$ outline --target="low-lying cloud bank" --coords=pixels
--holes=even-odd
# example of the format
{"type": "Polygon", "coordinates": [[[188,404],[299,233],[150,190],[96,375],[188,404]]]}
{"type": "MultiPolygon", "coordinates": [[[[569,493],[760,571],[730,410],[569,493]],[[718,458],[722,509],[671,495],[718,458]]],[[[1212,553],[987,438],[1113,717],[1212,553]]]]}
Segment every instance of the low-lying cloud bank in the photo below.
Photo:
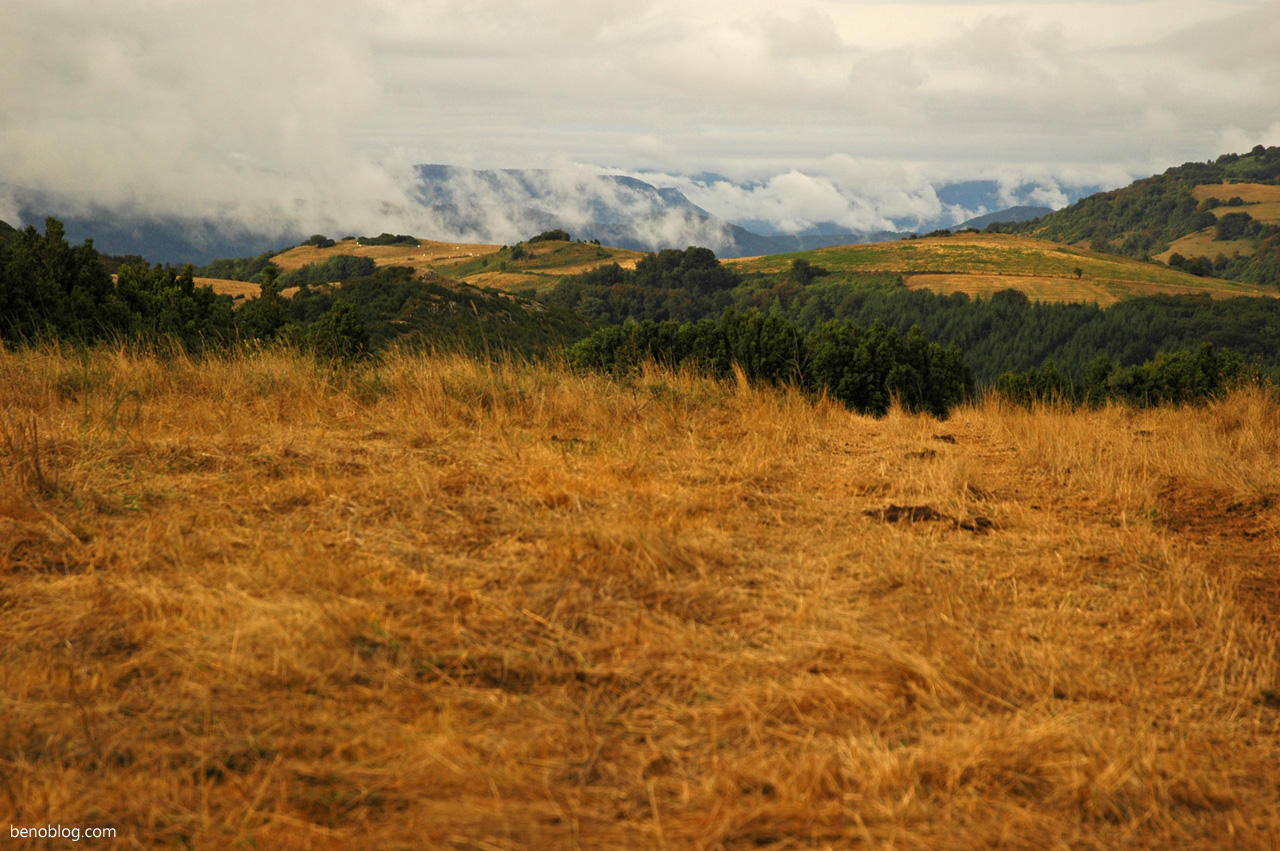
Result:
{"type": "Polygon", "coordinates": [[[270,195],[246,190],[244,196],[168,203],[165,194],[146,199],[140,191],[124,197],[108,192],[95,196],[16,188],[0,189],[0,219],[18,224],[50,213],[72,221],[72,236],[93,235],[107,252],[141,251],[127,234],[163,227],[176,253],[184,239],[200,258],[238,244],[272,246],[318,232],[338,236],[394,232],[441,240],[511,244],[548,229],[563,228],[578,237],[649,249],[703,245],[722,253],[751,251],[750,235],[873,234],[950,227],[976,216],[1017,205],[1060,207],[1084,190],[1044,173],[1012,172],[959,183],[932,182],[922,171],[833,157],[822,173],[796,170],[740,183],[722,175],[617,170],[570,163],[537,170],[478,170],[440,165],[387,169],[368,163],[359,164],[366,177],[364,192],[289,199],[278,186],[270,195]]]}
{"type": "Polygon", "coordinates": [[[653,246],[725,239],[732,221],[766,233],[927,229],[1019,203],[1057,207],[1089,188],[1117,186],[1183,161],[1280,141],[1275,94],[1280,76],[1280,5],[1262,0],[1023,3],[1018,2],[866,4],[819,0],[791,9],[766,0],[631,3],[601,0],[567,6],[547,0],[478,0],[474,3],[320,0],[302,6],[287,0],[17,0],[6,5],[0,41],[0,218],[107,215],[120,228],[149,221],[196,222],[192,234],[238,231],[264,234],[409,232],[432,237],[514,242],[548,217],[584,229],[607,215],[632,217],[653,246]],[[499,204],[495,186],[457,186],[455,206],[423,199],[414,165],[433,161],[483,168],[536,165],[545,171],[530,203],[499,204]],[[598,179],[600,174],[634,176],[660,189],[673,189],[710,215],[656,204],[646,191],[598,179]]]}

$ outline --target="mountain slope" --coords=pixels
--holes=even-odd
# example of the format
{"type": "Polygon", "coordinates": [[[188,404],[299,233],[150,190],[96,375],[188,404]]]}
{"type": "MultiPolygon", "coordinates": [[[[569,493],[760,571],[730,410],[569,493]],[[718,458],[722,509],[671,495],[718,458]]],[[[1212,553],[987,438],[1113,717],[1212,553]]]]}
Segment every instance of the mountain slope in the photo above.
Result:
{"type": "Polygon", "coordinates": [[[1060,243],[1088,245],[1094,249],[1134,257],[1149,257],[1170,251],[1175,242],[1195,234],[1209,236],[1199,244],[1205,252],[1203,262],[1186,266],[1200,274],[1267,286],[1280,285],[1280,227],[1249,215],[1246,207],[1236,211],[1248,217],[1235,220],[1242,225],[1238,235],[1251,240],[1246,253],[1236,247],[1203,244],[1230,241],[1219,225],[1222,216],[1220,194],[1231,195],[1233,186],[1275,185],[1280,182],[1280,147],[1257,147],[1247,154],[1226,154],[1209,163],[1187,163],[1117,190],[1095,194],[1057,212],[1031,222],[998,227],[1003,231],[1032,235],[1060,243]],[[1216,186],[1222,191],[1209,194],[1199,187],[1216,186]]]}
{"type": "Polygon", "coordinates": [[[1054,213],[1052,208],[1037,206],[1016,206],[972,218],[953,227],[951,231],[960,231],[968,229],[983,229],[993,224],[1007,222],[1014,223],[1028,221],[1054,213]]]}

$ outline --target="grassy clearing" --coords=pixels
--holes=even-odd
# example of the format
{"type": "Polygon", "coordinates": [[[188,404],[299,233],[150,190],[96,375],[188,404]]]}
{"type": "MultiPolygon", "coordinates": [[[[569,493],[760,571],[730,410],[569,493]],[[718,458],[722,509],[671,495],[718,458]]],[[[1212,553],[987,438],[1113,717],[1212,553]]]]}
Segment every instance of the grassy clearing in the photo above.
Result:
{"type": "Polygon", "coordinates": [[[624,268],[632,269],[645,254],[641,252],[592,244],[560,241],[545,241],[525,245],[526,256],[519,260],[512,260],[504,253],[476,258],[441,266],[437,269],[443,274],[478,285],[481,279],[488,286],[509,286],[542,289],[554,286],[562,276],[582,273],[601,266],[616,263],[624,268]]]}
{"type": "Polygon", "coordinates": [[[1232,212],[1247,212],[1254,219],[1265,223],[1280,224],[1280,186],[1267,184],[1236,183],[1206,184],[1193,187],[1192,196],[1198,199],[1216,198],[1224,202],[1238,196],[1245,204],[1240,207],[1218,207],[1213,212],[1219,216],[1232,212]]]}
{"type": "Polygon", "coordinates": [[[250,354],[198,362],[98,351],[89,359],[45,350],[0,353],[0,823],[114,825],[128,847],[393,848],[1211,848],[1274,848],[1280,840],[1280,703],[1274,611],[1280,600],[1280,405],[1265,393],[1241,392],[1204,410],[1162,411],[967,408],[946,422],[899,414],[875,421],[800,395],[653,371],[626,383],[538,366],[489,366],[462,358],[393,357],[369,371],[336,375],[285,353],[250,354]]]}
{"type": "Polygon", "coordinates": [[[408,266],[421,273],[459,262],[497,252],[499,246],[475,244],[446,243],[421,240],[419,246],[392,245],[388,246],[370,245],[360,245],[354,240],[344,240],[327,249],[309,245],[296,247],[273,257],[272,261],[279,267],[282,273],[287,273],[312,264],[323,264],[336,255],[347,255],[372,258],[380,266],[408,266]]]}
{"type": "Polygon", "coordinates": [[[419,247],[397,246],[362,246],[350,239],[326,248],[299,246],[272,258],[284,274],[311,264],[321,264],[339,254],[372,257],[379,266],[409,266],[419,274],[431,271],[477,286],[499,286],[505,288],[539,289],[554,285],[562,275],[577,274],[605,264],[616,262],[626,268],[633,268],[644,253],[583,243],[552,241],[536,243],[527,246],[528,257],[518,261],[504,260],[497,245],[442,243],[423,240],[419,247]]]}
{"type": "Polygon", "coordinates": [[[222,279],[196,277],[194,281],[197,287],[211,286],[214,292],[223,295],[230,295],[236,298],[256,298],[260,293],[261,289],[260,285],[254,283],[222,279]]]}
{"type": "Polygon", "coordinates": [[[1213,213],[1218,216],[1233,212],[1246,212],[1257,221],[1274,224],[1280,224],[1280,186],[1267,184],[1235,183],[1198,185],[1192,191],[1193,197],[1201,200],[1213,197],[1225,202],[1237,196],[1244,202],[1243,206],[1237,207],[1222,206],[1214,209],[1213,213]]]}
{"type": "Polygon", "coordinates": [[[1160,265],[1028,237],[999,234],[959,234],[954,236],[832,248],[798,253],[725,261],[743,272],[781,272],[788,268],[793,259],[801,258],[833,271],[901,273],[911,286],[951,292],[987,293],[995,289],[1017,289],[1045,301],[1096,301],[1105,305],[1133,295],[1207,293],[1217,296],[1252,295],[1274,295],[1273,291],[1234,282],[1200,278],[1160,265]]]}
{"type": "MultiPolygon", "coordinates": [[[[1185,257],[1203,257],[1215,258],[1219,253],[1230,257],[1237,255],[1244,256],[1254,255],[1256,249],[1252,239],[1227,240],[1221,241],[1215,240],[1215,229],[1209,228],[1186,236],[1174,241],[1166,251],[1154,256],[1153,258],[1165,263],[1172,254],[1178,253],[1185,257]]],[[[1222,210],[1239,209],[1237,208],[1218,208],[1222,210]]]]}

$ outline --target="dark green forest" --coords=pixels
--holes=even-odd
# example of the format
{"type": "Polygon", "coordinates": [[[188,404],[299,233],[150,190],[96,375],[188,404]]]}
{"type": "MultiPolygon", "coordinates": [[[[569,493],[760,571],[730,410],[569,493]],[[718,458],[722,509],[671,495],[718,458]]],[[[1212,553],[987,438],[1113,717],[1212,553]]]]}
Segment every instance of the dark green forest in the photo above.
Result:
{"type": "Polygon", "coordinates": [[[33,226],[10,234],[0,245],[0,339],[9,342],[61,339],[91,342],[114,339],[165,338],[175,340],[192,351],[225,344],[236,338],[239,331],[230,298],[215,295],[209,287],[195,287],[190,265],[181,270],[131,261],[120,267],[115,280],[90,240],[75,248],[67,242],[60,221],[50,218],[42,235],[33,226]]]}
{"type": "Polygon", "coordinates": [[[738,367],[751,382],[792,385],[827,394],[854,410],[877,416],[885,415],[895,397],[909,411],[930,413],[941,418],[973,393],[972,378],[959,349],[930,342],[915,328],[905,336],[877,321],[867,330],[848,322],[826,322],[805,336],[794,323],[778,314],[763,315],[758,311],[741,312],[728,309],[719,318],[688,322],[648,320],[604,327],[569,350],[569,362],[580,367],[617,372],[633,371],[648,360],[673,368],[688,367],[726,379],[738,367]]]}
{"type": "Polygon", "coordinates": [[[344,359],[358,358],[396,341],[442,348],[536,356],[581,338],[590,331],[589,324],[572,314],[499,292],[461,285],[438,277],[415,278],[411,268],[371,268],[365,258],[341,257],[282,277],[275,266],[258,258],[217,261],[261,281],[261,295],[234,309],[232,298],[195,285],[193,267],[153,266],[138,258],[124,258],[114,273],[89,240],[79,246],[69,245],[60,221],[50,218],[42,235],[32,225],[20,231],[8,227],[0,232],[0,342],[18,344],[57,340],[92,344],[98,342],[175,343],[193,353],[223,348],[237,342],[285,342],[344,359]],[[351,275],[337,286],[313,290],[307,282],[340,273],[351,275]],[[282,298],[280,290],[296,283],[301,289],[293,299],[282,298]]]}
{"type": "Polygon", "coordinates": [[[628,321],[694,321],[718,317],[727,309],[755,309],[789,319],[806,335],[825,321],[847,321],[864,328],[880,322],[904,335],[917,326],[925,337],[944,346],[959,346],[978,386],[990,386],[1002,373],[1024,371],[1053,360],[1064,377],[1077,381],[1100,353],[1124,367],[1142,364],[1162,352],[1192,351],[1205,341],[1234,351],[1269,375],[1280,378],[1280,300],[1263,298],[1212,299],[1207,296],[1153,296],[1129,299],[1104,310],[1093,304],[1032,302],[1023,293],[1010,289],[985,298],[907,289],[898,275],[832,273],[801,260],[781,274],[740,276],[704,248],[653,254],[630,272],[614,265],[567,278],[543,296],[548,303],[572,309],[590,319],[616,324],[628,321]]]}

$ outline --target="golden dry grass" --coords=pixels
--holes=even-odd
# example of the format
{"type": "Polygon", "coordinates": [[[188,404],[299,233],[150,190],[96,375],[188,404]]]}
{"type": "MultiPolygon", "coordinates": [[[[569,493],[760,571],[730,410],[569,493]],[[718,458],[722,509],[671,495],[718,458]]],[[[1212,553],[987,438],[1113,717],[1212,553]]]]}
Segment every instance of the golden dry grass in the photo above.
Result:
{"type": "Polygon", "coordinates": [[[453,263],[498,252],[500,246],[480,244],[446,243],[422,240],[419,246],[389,245],[361,245],[353,240],[344,240],[329,248],[320,248],[309,245],[298,246],[275,256],[272,260],[284,274],[311,264],[322,264],[336,255],[347,255],[372,258],[379,266],[410,266],[420,273],[433,269],[442,264],[453,263]]]}
{"type": "Polygon", "coordinates": [[[1250,257],[1255,251],[1253,241],[1249,239],[1229,240],[1219,241],[1215,239],[1215,229],[1209,228],[1182,237],[1171,243],[1169,249],[1154,256],[1152,258],[1167,263],[1172,254],[1179,253],[1188,258],[1201,257],[1216,258],[1219,253],[1229,257],[1237,255],[1250,257]]]}
{"type": "Polygon", "coordinates": [[[434,271],[476,286],[507,288],[543,288],[553,285],[561,276],[582,273],[606,263],[616,262],[624,268],[633,268],[644,253],[625,249],[601,248],[602,257],[580,257],[593,246],[557,241],[547,241],[526,245],[527,257],[524,261],[509,261],[509,270],[502,271],[478,263],[478,259],[498,254],[499,245],[444,243],[421,240],[419,247],[358,245],[355,240],[346,240],[327,248],[306,245],[293,248],[274,257],[273,261],[284,274],[311,264],[322,264],[336,255],[371,257],[380,266],[409,266],[418,274],[434,271]],[[566,255],[562,261],[556,254],[566,255]]]}
{"type": "Polygon", "coordinates": [[[1265,223],[1280,223],[1280,186],[1268,184],[1236,183],[1226,184],[1205,184],[1194,187],[1191,194],[1196,199],[1216,198],[1224,202],[1238,196],[1245,204],[1241,207],[1219,207],[1212,211],[1218,216],[1233,212],[1247,212],[1252,218],[1265,223]]]}
{"type": "Polygon", "coordinates": [[[876,421],[800,395],[653,371],[626,383],[538,366],[489,366],[466,359],[397,356],[365,372],[335,375],[290,355],[266,352],[198,362],[98,351],[90,361],[41,349],[0,355],[0,825],[108,825],[120,830],[119,848],[876,848],[933,849],[1274,848],[1280,841],[1280,707],[1274,615],[1280,571],[1280,404],[1263,392],[1241,392],[1205,409],[1157,411],[966,408],[946,422],[896,413],[876,421]]]}
{"type": "Polygon", "coordinates": [[[1274,293],[1264,293],[1252,290],[1241,292],[1230,289],[1213,289],[1180,283],[1113,280],[1059,276],[956,274],[925,274],[904,276],[904,284],[911,289],[925,289],[943,294],[963,292],[973,296],[989,297],[1000,290],[1016,289],[1034,300],[1050,302],[1094,302],[1103,307],[1108,307],[1126,298],[1160,294],[1190,295],[1206,293],[1215,298],[1226,298],[1244,295],[1276,297],[1274,293]]]}
{"type": "Polygon", "coordinates": [[[234,297],[255,298],[260,294],[261,288],[258,284],[247,282],[223,279],[197,277],[193,279],[197,287],[213,287],[214,292],[220,295],[230,295],[234,297]]]}
{"type": "Polygon", "coordinates": [[[984,295],[1004,289],[1015,289],[1042,301],[1095,301],[1105,306],[1130,297],[1155,294],[1209,294],[1215,298],[1243,295],[1275,297],[1275,290],[1237,282],[1200,278],[1163,265],[1019,235],[962,233],[947,236],[845,246],[791,254],[729,260],[725,262],[745,272],[782,272],[798,256],[833,272],[887,272],[901,274],[909,287],[984,295]]]}

